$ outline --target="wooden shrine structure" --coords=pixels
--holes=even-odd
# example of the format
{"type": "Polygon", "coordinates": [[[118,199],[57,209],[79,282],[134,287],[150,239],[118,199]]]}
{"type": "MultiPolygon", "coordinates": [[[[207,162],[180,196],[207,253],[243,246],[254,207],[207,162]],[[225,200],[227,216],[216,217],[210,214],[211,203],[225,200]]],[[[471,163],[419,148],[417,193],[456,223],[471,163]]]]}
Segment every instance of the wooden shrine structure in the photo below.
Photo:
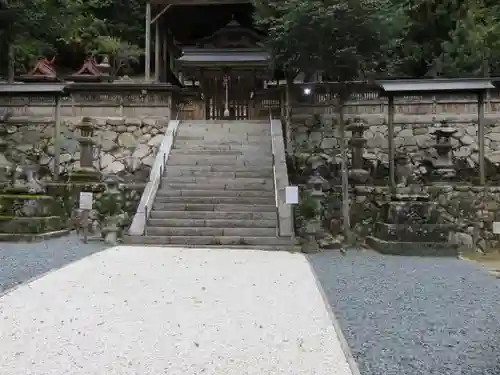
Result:
{"type": "Polygon", "coordinates": [[[262,112],[255,101],[256,92],[265,87],[265,81],[272,78],[273,72],[270,66],[270,55],[264,50],[262,41],[266,34],[254,26],[252,20],[253,7],[250,1],[194,0],[151,0],[146,7],[146,24],[145,79],[152,82],[167,83],[182,86],[190,86],[200,93],[200,98],[194,105],[199,108],[192,113],[198,113],[198,119],[236,119],[241,120],[258,118],[262,112]],[[154,76],[151,68],[152,62],[152,26],[154,26],[154,76]]]}

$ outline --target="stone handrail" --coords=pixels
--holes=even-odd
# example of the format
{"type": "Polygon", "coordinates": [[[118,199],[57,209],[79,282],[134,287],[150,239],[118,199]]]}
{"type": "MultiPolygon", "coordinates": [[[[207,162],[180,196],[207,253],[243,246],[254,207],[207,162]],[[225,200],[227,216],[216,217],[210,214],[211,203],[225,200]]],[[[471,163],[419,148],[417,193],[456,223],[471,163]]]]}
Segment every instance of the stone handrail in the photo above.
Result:
{"type": "Polygon", "coordinates": [[[291,205],[286,204],[286,188],[289,182],[287,170],[285,150],[281,120],[275,120],[271,119],[271,132],[272,146],[274,161],[274,176],[275,194],[277,201],[279,228],[279,236],[289,237],[293,237],[294,234],[291,205]]]}
{"type": "Polygon", "coordinates": [[[129,234],[134,236],[143,235],[148,218],[161,181],[163,172],[170,153],[180,120],[170,120],[162,142],[160,146],[150,173],[148,182],[144,190],[139,204],[129,229],[129,234]]]}

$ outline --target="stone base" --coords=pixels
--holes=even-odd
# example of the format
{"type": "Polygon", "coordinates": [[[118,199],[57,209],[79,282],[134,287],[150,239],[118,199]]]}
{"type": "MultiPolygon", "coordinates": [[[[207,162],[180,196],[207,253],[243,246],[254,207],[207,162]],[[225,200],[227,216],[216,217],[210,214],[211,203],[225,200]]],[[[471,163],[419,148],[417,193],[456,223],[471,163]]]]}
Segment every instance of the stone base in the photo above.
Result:
{"type": "Polygon", "coordinates": [[[39,234],[18,234],[4,233],[0,233],[0,242],[33,242],[46,240],[48,239],[61,237],[69,234],[71,230],[67,229],[55,231],[39,234]]]}
{"type": "Polygon", "coordinates": [[[100,182],[101,180],[102,176],[100,172],[94,169],[89,169],[83,168],[81,169],[76,169],[68,173],[67,179],[67,182],[71,181],[72,182],[100,182]]]}
{"type": "Polygon", "coordinates": [[[376,251],[383,254],[389,255],[412,256],[447,257],[458,257],[458,248],[456,245],[448,243],[430,242],[411,242],[387,241],[371,236],[366,239],[366,244],[376,251]]]}
{"type": "Polygon", "coordinates": [[[53,232],[63,229],[65,226],[60,216],[36,217],[18,217],[0,216],[0,234],[23,234],[34,235],[53,232]]]}
{"type": "Polygon", "coordinates": [[[449,237],[449,233],[455,229],[455,225],[451,224],[397,224],[377,222],[375,223],[374,234],[377,238],[388,241],[419,242],[446,243],[449,237]]]}

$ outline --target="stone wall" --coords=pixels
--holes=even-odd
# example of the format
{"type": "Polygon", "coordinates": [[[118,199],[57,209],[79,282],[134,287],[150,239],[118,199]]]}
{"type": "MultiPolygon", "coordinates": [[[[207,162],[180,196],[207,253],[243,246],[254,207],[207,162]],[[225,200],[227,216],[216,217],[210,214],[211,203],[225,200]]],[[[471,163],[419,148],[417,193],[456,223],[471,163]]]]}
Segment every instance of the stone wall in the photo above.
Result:
{"type": "MultiPolygon", "coordinates": [[[[477,186],[479,171],[477,112],[476,100],[473,96],[457,98],[444,97],[420,98],[407,98],[396,100],[395,131],[396,151],[408,155],[411,162],[412,182],[429,191],[431,201],[438,202],[439,223],[449,229],[449,241],[459,244],[463,248],[487,251],[500,248],[500,239],[492,231],[493,221],[500,221],[500,103],[497,93],[492,93],[485,107],[486,115],[485,138],[487,177],[488,187],[477,186]],[[428,171],[426,161],[436,158],[434,130],[442,125],[458,129],[451,139],[453,162],[458,177],[441,186],[432,185],[423,177],[428,171]]],[[[321,241],[324,246],[338,245],[343,241],[341,211],[339,130],[337,124],[338,117],[333,108],[321,102],[318,97],[306,99],[298,97],[293,104],[291,129],[292,153],[289,163],[292,182],[301,186],[304,191],[313,189],[307,183],[314,171],[319,171],[324,180],[323,189],[325,196],[321,200],[321,220],[325,235],[321,241]]],[[[350,202],[351,226],[356,238],[361,241],[372,234],[384,203],[390,200],[388,188],[388,147],[387,102],[374,94],[372,98],[350,101],[345,108],[345,118],[352,121],[355,117],[366,125],[363,136],[366,140],[364,155],[364,167],[370,171],[371,178],[366,185],[350,186],[350,202]]],[[[304,208],[296,207],[297,225],[305,225],[300,209],[309,210],[306,203],[304,208]]],[[[345,136],[348,140],[352,134],[347,131],[345,136]]],[[[349,167],[352,161],[349,150],[349,167]]]]}
{"type": "MultiPolygon", "coordinates": [[[[94,118],[96,126],[94,137],[96,144],[94,148],[94,165],[96,169],[104,174],[116,174],[126,182],[134,181],[145,182],[147,178],[155,156],[167,126],[169,117],[160,118],[130,118],[118,117],[94,118]]],[[[29,164],[34,162],[35,155],[39,155],[42,175],[50,181],[54,167],[54,121],[34,120],[19,118],[10,118],[6,125],[6,134],[2,137],[6,142],[6,151],[0,154],[0,161],[21,164],[25,162],[29,164]]],[[[64,118],[61,127],[62,138],[61,142],[60,169],[61,174],[66,174],[79,167],[80,154],[79,133],[77,126],[81,121],[80,117],[64,118]]]]}

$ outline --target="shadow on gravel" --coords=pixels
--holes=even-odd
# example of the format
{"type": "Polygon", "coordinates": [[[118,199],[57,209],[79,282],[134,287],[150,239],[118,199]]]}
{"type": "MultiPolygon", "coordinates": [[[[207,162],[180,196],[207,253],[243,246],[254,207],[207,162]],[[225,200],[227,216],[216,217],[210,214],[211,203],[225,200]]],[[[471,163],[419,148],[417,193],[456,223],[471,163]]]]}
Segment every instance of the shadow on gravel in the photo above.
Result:
{"type": "Polygon", "coordinates": [[[309,255],[308,259],[314,272],[339,323],[362,375],[385,375],[390,374],[407,375],[500,375],[500,281],[490,276],[471,263],[454,259],[383,256],[373,252],[352,250],[344,256],[337,252],[331,252],[309,255]]]}
{"type": "Polygon", "coordinates": [[[41,275],[51,270],[60,268],[68,264],[105,249],[109,247],[102,243],[92,243],[84,244],[76,235],[71,235],[66,237],[31,243],[0,243],[0,294],[4,293],[9,289],[41,275]]]}

